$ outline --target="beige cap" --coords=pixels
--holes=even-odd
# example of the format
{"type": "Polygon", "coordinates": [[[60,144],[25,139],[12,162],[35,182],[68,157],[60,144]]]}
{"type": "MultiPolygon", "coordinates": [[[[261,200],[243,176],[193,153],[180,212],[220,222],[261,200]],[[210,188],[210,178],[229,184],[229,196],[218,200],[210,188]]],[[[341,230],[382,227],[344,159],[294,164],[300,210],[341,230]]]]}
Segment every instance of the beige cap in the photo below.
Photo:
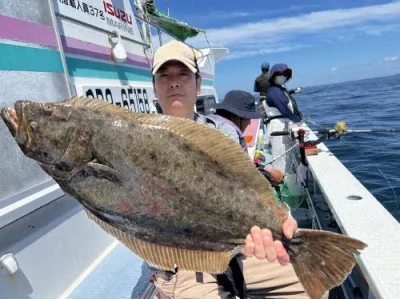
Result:
{"type": "Polygon", "coordinates": [[[196,60],[194,50],[187,45],[181,42],[174,40],[172,40],[159,48],[155,53],[153,59],[153,64],[152,73],[154,76],[161,66],[165,63],[172,60],[178,61],[182,63],[187,67],[194,73],[197,73],[196,60]]]}

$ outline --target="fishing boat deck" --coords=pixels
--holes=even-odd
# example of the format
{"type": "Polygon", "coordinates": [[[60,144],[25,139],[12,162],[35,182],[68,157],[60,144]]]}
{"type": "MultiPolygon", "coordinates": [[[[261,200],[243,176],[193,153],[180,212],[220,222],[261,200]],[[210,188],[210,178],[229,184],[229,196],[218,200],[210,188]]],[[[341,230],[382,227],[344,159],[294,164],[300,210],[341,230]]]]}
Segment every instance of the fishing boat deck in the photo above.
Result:
{"type": "Polygon", "coordinates": [[[145,298],[155,298],[156,289],[153,284],[149,283],[151,276],[151,272],[145,263],[128,249],[116,240],[112,245],[107,255],[101,260],[96,262],[84,273],[76,281],[71,287],[69,293],[68,291],[60,298],[76,299],[99,298],[115,298],[122,299],[145,298]]]}
{"type": "Polygon", "coordinates": [[[375,298],[400,298],[400,261],[398,257],[400,250],[400,225],[394,218],[379,202],[350,172],[329,150],[324,144],[319,144],[318,149],[318,155],[307,157],[309,168],[315,180],[337,222],[339,227],[344,234],[357,238],[370,245],[362,253],[358,259],[358,263],[375,298]]]}

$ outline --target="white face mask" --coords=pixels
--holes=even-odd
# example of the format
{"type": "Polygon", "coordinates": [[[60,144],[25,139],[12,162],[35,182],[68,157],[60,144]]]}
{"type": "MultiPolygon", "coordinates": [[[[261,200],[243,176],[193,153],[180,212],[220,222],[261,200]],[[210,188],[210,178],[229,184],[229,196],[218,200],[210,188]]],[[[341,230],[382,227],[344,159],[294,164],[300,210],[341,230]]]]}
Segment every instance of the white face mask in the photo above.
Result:
{"type": "Polygon", "coordinates": [[[275,84],[283,86],[286,83],[287,79],[285,76],[281,75],[280,76],[276,76],[275,79],[275,84]]]}

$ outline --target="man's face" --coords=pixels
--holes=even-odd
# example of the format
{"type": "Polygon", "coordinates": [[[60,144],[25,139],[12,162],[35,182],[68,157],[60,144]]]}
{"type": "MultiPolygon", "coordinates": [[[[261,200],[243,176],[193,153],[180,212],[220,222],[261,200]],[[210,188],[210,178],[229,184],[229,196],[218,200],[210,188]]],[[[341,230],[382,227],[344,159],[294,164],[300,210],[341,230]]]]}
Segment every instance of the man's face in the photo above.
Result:
{"type": "Polygon", "coordinates": [[[198,94],[200,94],[201,82],[200,75],[196,82],[196,75],[188,69],[184,64],[176,61],[171,61],[164,64],[157,72],[154,76],[154,92],[159,101],[164,114],[168,115],[184,117],[192,117],[194,112],[194,107],[198,94]]]}

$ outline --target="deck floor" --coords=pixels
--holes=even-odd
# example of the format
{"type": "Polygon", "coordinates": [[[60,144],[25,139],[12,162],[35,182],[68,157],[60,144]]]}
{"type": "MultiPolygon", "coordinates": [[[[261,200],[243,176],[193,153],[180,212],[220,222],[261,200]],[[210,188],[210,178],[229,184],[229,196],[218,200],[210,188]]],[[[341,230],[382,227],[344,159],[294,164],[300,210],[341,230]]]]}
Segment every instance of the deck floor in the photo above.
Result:
{"type": "Polygon", "coordinates": [[[118,244],[95,268],[79,285],[67,298],[72,299],[89,299],[93,298],[112,299],[133,299],[140,298],[145,292],[149,284],[151,273],[146,264],[122,244],[118,244]]]}

